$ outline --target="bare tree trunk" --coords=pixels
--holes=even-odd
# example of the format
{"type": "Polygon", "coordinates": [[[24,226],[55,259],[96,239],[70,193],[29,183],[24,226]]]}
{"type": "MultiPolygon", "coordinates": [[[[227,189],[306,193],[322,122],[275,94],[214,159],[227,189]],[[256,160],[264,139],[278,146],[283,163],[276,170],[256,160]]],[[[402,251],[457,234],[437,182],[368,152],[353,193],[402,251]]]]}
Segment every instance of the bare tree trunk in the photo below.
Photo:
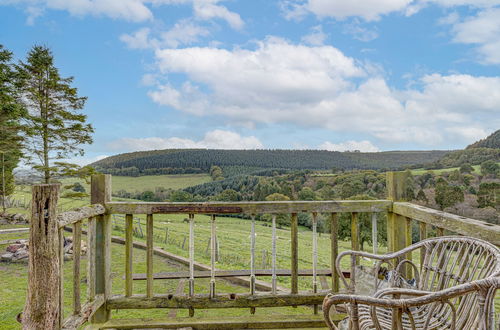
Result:
{"type": "Polygon", "coordinates": [[[32,194],[32,215],[30,223],[29,268],[28,289],[25,307],[22,317],[23,329],[58,329],[60,324],[59,306],[60,300],[60,281],[59,238],[56,214],[59,190],[59,185],[54,184],[48,185],[33,185],[32,194]]]}

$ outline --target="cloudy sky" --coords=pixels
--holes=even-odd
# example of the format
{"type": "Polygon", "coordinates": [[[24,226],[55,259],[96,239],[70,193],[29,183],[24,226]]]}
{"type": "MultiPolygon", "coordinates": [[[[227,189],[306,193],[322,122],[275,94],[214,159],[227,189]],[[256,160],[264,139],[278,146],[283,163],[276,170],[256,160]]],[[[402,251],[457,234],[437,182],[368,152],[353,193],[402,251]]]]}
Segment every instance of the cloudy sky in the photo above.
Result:
{"type": "Polygon", "coordinates": [[[95,143],[87,148],[87,160],[126,151],[171,148],[308,148],[373,151],[403,149],[453,149],[460,148],[500,128],[500,0],[131,0],[0,0],[0,43],[15,53],[17,59],[22,59],[32,45],[41,44],[51,47],[62,75],[73,75],[81,94],[90,97],[85,110],[96,130],[95,143]]]}

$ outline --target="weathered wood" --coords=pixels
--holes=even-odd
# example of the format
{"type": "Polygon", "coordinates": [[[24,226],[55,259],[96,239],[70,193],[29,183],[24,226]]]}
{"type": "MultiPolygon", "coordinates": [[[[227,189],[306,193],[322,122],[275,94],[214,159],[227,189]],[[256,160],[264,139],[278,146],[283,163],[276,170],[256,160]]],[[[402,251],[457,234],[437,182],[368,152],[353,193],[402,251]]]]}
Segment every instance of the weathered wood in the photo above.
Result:
{"type": "Polygon", "coordinates": [[[96,216],[101,215],[105,213],[105,207],[100,204],[96,204],[87,206],[73,210],[64,212],[60,214],[58,214],[57,218],[58,222],[58,226],[61,228],[68,225],[72,224],[87,218],[96,216]]]}
{"type": "MultiPolygon", "coordinates": [[[[420,241],[426,239],[427,237],[427,224],[424,222],[419,222],[419,237],[420,241]]],[[[425,247],[424,247],[420,249],[420,265],[423,265],[425,256],[425,247]]]]}
{"type": "Polygon", "coordinates": [[[331,263],[332,285],[332,292],[339,292],[339,279],[335,264],[335,260],[337,259],[338,253],[338,215],[335,213],[331,213],[331,231],[330,235],[331,241],[331,263]]]}
{"type": "Polygon", "coordinates": [[[210,296],[214,298],[216,290],[215,272],[216,250],[216,239],[217,235],[216,230],[216,219],[215,215],[211,215],[211,236],[209,241],[211,246],[210,251],[211,261],[210,270],[211,274],[210,287],[210,296]]]}
{"type": "MultiPolygon", "coordinates": [[[[153,254],[166,258],[178,263],[188,266],[189,264],[189,259],[183,257],[178,255],[173,254],[164,250],[160,248],[155,247],[153,250],[153,254]]],[[[239,285],[245,286],[249,286],[249,282],[248,277],[226,277],[227,281],[239,285]]],[[[271,287],[270,283],[259,280],[255,281],[256,290],[263,291],[271,291],[271,287]]],[[[199,270],[203,270],[210,271],[210,266],[194,261],[194,268],[199,270]]],[[[113,236],[112,238],[112,242],[120,244],[125,244],[125,240],[123,237],[113,236]]],[[[139,249],[146,250],[146,244],[139,242],[133,242],[133,247],[139,249]]],[[[282,292],[287,291],[285,288],[278,286],[278,290],[282,292]]]]}
{"type": "Polygon", "coordinates": [[[88,218],[87,233],[87,292],[88,300],[90,301],[94,300],[96,294],[95,289],[95,266],[96,268],[95,259],[96,242],[95,240],[96,234],[95,236],[96,230],[96,222],[95,217],[88,218]]]}
{"type": "Polygon", "coordinates": [[[304,212],[323,212],[327,213],[332,212],[382,212],[390,210],[392,203],[388,200],[347,200],[345,201],[275,201],[253,202],[217,202],[195,203],[158,203],[154,202],[150,203],[146,202],[137,203],[123,202],[111,202],[106,204],[108,212],[112,214],[153,214],[157,213],[166,214],[170,213],[209,214],[229,213],[259,214],[286,214],[304,212]],[[235,208],[227,212],[221,212],[230,207],[235,208]]]}
{"type": "MultiPolygon", "coordinates": [[[[250,276],[252,270],[247,269],[243,270],[216,270],[213,275],[218,278],[223,278],[245,276],[250,276]]],[[[162,272],[153,274],[154,279],[174,279],[189,278],[189,271],[181,271],[179,272],[162,272]]],[[[194,278],[211,278],[211,271],[194,271],[194,278]]],[[[254,272],[256,276],[272,276],[272,270],[268,269],[256,269],[254,272]]],[[[276,276],[291,276],[291,270],[287,269],[276,269],[276,276]]],[[[313,271],[310,269],[300,269],[298,272],[298,276],[313,276],[313,271]]],[[[331,276],[331,269],[317,269],[317,276],[331,276]]],[[[133,280],[146,280],[147,278],[146,274],[133,274],[133,280]]]]}
{"type": "MultiPolygon", "coordinates": [[[[412,219],[406,217],[405,230],[405,234],[406,246],[410,246],[412,243],[412,219]]],[[[413,269],[411,267],[407,267],[406,270],[406,278],[412,278],[412,273],[413,269]]],[[[411,251],[406,254],[406,259],[412,261],[413,263],[413,255],[411,251]]]]}
{"type": "MultiPolygon", "coordinates": [[[[393,252],[398,251],[406,247],[406,237],[405,233],[406,221],[404,217],[394,212],[388,212],[387,233],[388,251],[393,252]]],[[[410,173],[406,172],[386,172],[386,184],[388,195],[388,199],[395,202],[404,200],[406,192],[406,182],[410,173]]]]}
{"type": "Polygon", "coordinates": [[[395,202],[393,208],[394,212],[403,216],[448,230],[452,232],[467,236],[478,238],[488,241],[500,247],[500,225],[497,225],[481,221],[452,214],[405,202],[395,202]]]}
{"type": "Polygon", "coordinates": [[[75,315],[79,314],[81,309],[80,274],[81,252],[81,221],[80,221],[73,224],[73,314],[75,315]]]}
{"type": "Polygon", "coordinates": [[[23,329],[54,329],[59,328],[61,318],[59,305],[60,301],[60,279],[59,235],[56,214],[59,191],[59,185],[54,184],[34,185],[32,191],[32,205],[30,226],[29,265],[28,289],[25,307],[22,316],[22,323],[23,329]]]}
{"type": "Polygon", "coordinates": [[[444,228],[440,227],[437,227],[436,230],[436,236],[444,236],[444,228]]]}
{"type": "Polygon", "coordinates": [[[358,213],[354,212],[351,215],[351,246],[352,250],[357,251],[359,251],[360,247],[359,242],[359,228],[358,217],[358,213]]]}
{"type": "Polygon", "coordinates": [[[69,317],[65,320],[63,324],[62,329],[76,329],[88,321],[95,312],[105,304],[104,297],[102,294],[96,296],[94,300],[86,303],[81,309],[80,313],[69,317]]]}
{"type": "Polygon", "coordinates": [[[133,291],[132,270],[133,272],[133,215],[127,214],[125,218],[125,296],[131,296],[133,291]]]}
{"type": "MultiPolygon", "coordinates": [[[[318,315],[284,315],[269,317],[269,315],[264,315],[260,316],[245,316],[221,318],[222,317],[204,317],[199,319],[187,318],[165,319],[166,320],[156,319],[132,319],[126,320],[120,319],[112,320],[103,325],[97,327],[94,329],[139,329],[149,328],[152,329],[158,328],[169,329],[197,329],[201,330],[210,329],[272,329],[299,328],[325,328],[325,323],[322,316],[318,315]]],[[[346,316],[339,314],[334,317],[334,321],[339,321],[346,316]]]]}
{"type": "Polygon", "coordinates": [[[327,280],[326,276],[320,276],[319,279],[320,277],[320,282],[322,290],[329,290],[328,280],[327,280]]]}
{"type": "Polygon", "coordinates": [[[59,241],[58,239],[59,245],[58,253],[59,261],[59,278],[60,276],[59,283],[59,316],[60,314],[59,323],[59,327],[61,327],[63,322],[64,316],[64,253],[64,241],[65,243],[64,234],[64,230],[60,228],[58,229],[59,241]]]}
{"type": "Polygon", "coordinates": [[[378,237],[377,218],[377,213],[373,213],[371,214],[372,230],[372,237],[373,253],[376,254],[378,253],[378,237]]]}
{"type": "MultiPolygon", "coordinates": [[[[111,220],[109,214],[96,216],[95,251],[95,290],[96,294],[103,294],[106,301],[111,291],[111,269],[110,265],[111,255],[111,220]]],[[[111,176],[106,174],[97,174],[92,176],[91,183],[91,203],[105,205],[111,201],[111,176]]],[[[105,304],[96,311],[92,318],[92,322],[97,323],[102,323],[107,321],[110,316],[110,311],[105,304]]]]}
{"type": "Polygon", "coordinates": [[[21,233],[30,232],[30,228],[13,228],[9,229],[6,229],[0,230],[0,235],[3,234],[21,233]]]}
{"type": "Polygon", "coordinates": [[[167,294],[160,294],[148,299],[145,295],[133,295],[132,297],[116,296],[111,297],[108,301],[109,308],[114,309],[140,309],[163,308],[190,308],[201,309],[224,308],[266,307],[277,307],[306,305],[321,304],[325,296],[325,293],[312,293],[290,294],[286,293],[272,294],[265,294],[257,293],[253,295],[249,294],[227,293],[229,294],[217,294],[214,298],[210,298],[209,294],[198,294],[191,297],[187,295],[175,296],[167,294]]]}
{"type": "MultiPolygon", "coordinates": [[[[181,278],[178,283],[178,285],[176,289],[175,295],[181,295],[184,291],[184,289],[186,281],[184,278],[181,278]]],[[[171,318],[175,318],[177,314],[177,309],[171,309],[168,314],[168,317],[171,318]]]]}
{"type": "Polygon", "coordinates": [[[147,222],[146,227],[147,243],[146,241],[147,247],[146,254],[147,280],[146,287],[147,297],[153,297],[153,215],[148,213],[146,220],[147,222]]]}
{"type": "Polygon", "coordinates": [[[297,213],[292,213],[291,220],[291,293],[294,294],[298,293],[298,218],[297,213]]]}

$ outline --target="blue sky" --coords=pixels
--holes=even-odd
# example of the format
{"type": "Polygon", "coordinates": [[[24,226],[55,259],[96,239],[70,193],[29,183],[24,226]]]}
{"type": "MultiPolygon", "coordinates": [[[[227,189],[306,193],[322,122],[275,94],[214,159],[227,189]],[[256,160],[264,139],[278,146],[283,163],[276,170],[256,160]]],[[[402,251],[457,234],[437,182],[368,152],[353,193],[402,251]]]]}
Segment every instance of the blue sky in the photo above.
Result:
{"type": "Polygon", "coordinates": [[[457,149],[500,129],[500,0],[283,0],[279,1],[247,0],[0,0],[0,43],[15,53],[16,59],[22,59],[33,44],[49,45],[63,76],[75,76],[75,85],[88,100],[85,111],[96,130],[94,144],[86,147],[85,162],[120,152],[167,148],[314,148],[336,150],[457,149]]]}

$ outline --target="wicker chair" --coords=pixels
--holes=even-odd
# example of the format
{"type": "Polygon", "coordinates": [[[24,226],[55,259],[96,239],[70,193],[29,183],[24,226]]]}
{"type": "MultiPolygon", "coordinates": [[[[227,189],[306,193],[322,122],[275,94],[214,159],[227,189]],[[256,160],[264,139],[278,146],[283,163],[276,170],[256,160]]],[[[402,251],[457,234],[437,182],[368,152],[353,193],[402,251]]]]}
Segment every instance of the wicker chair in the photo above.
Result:
{"type": "Polygon", "coordinates": [[[338,273],[349,294],[330,294],[325,297],[323,304],[324,317],[330,329],[338,329],[331,319],[331,314],[340,310],[349,314],[349,329],[491,329],[495,328],[494,313],[494,299],[496,291],[500,286],[500,248],[480,239],[464,237],[447,236],[423,240],[400,251],[385,255],[378,255],[357,251],[347,251],[339,254],[336,263],[338,273]],[[355,295],[357,263],[361,259],[374,259],[374,296],[355,295]],[[341,258],[351,256],[351,275],[348,283],[340,268],[341,258]],[[381,282],[378,275],[383,266],[388,267],[391,275],[388,288],[379,289],[381,282]],[[406,258],[408,253],[420,249],[424,260],[419,267],[406,258]],[[408,273],[410,268],[416,281],[414,288],[403,284],[406,280],[401,273],[408,273]]]}

